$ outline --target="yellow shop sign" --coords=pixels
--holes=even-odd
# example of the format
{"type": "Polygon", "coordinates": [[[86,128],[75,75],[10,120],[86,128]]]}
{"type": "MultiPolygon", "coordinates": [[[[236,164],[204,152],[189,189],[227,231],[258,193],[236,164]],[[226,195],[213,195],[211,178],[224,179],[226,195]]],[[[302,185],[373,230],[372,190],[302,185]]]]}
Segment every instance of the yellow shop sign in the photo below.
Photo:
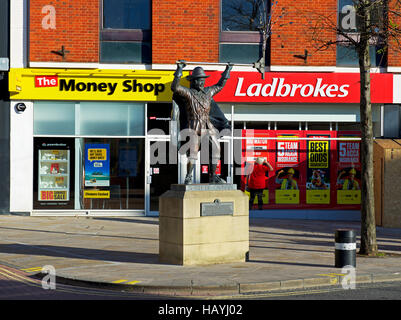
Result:
{"type": "Polygon", "coordinates": [[[16,100],[68,100],[83,101],[87,100],[140,101],[163,101],[167,102],[172,100],[171,83],[174,77],[174,71],[118,70],[96,69],[32,69],[10,69],[10,85],[11,99],[16,100]]]}

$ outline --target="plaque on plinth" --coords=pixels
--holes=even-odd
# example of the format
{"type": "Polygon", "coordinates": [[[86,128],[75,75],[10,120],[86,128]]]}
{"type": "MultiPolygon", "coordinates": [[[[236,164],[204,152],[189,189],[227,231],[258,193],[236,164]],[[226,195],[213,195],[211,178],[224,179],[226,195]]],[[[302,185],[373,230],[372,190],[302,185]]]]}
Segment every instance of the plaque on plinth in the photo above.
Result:
{"type": "Polygon", "coordinates": [[[244,262],[249,251],[249,198],[233,184],[177,184],[171,186],[170,190],[166,192],[160,197],[159,214],[159,260],[163,263],[182,265],[199,265],[238,262],[244,262]]]}

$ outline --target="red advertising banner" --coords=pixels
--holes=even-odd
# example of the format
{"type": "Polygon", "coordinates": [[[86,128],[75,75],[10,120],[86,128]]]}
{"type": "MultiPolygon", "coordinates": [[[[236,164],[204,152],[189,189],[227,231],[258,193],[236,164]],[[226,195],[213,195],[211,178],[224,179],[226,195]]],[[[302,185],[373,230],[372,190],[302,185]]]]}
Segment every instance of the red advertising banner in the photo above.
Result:
{"type": "MultiPolygon", "coordinates": [[[[360,137],[359,132],[353,131],[338,132],[334,131],[304,131],[252,130],[243,130],[242,135],[244,139],[242,143],[242,166],[241,187],[249,196],[251,191],[247,187],[247,178],[252,172],[255,159],[261,157],[268,161],[274,171],[266,173],[266,185],[263,191],[263,209],[337,209],[360,210],[360,192],[358,188],[360,184],[360,140],[351,141],[346,139],[360,137]],[[337,141],[336,137],[344,139],[337,141]]],[[[256,197],[253,205],[258,205],[256,197]]]]}
{"type": "MultiPolygon", "coordinates": [[[[252,103],[256,102],[299,103],[359,103],[360,97],[360,78],[359,73],[289,73],[269,72],[265,74],[265,79],[262,79],[260,73],[256,72],[231,72],[230,78],[227,82],[223,90],[214,97],[216,102],[248,102],[252,103]]],[[[379,73],[377,74],[371,74],[371,97],[372,103],[393,103],[393,74],[387,74],[379,73]]],[[[220,72],[210,72],[206,85],[214,85],[220,78],[220,72]]]]}
{"type": "MultiPolygon", "coordinates": [[[[361,174],[360,151],[361,145],[360,141],[338,140],[337,175],[337,179],[336,183],[337,187],[337,204],[344,205],[356,205],[361,203],[361,193],[360,188],[361,174]]],[[[356,138],[360,137],[360,133],[355,131],[353,132],[346,131],[342,132],[338,132],[338,138],[356,138]]]]}

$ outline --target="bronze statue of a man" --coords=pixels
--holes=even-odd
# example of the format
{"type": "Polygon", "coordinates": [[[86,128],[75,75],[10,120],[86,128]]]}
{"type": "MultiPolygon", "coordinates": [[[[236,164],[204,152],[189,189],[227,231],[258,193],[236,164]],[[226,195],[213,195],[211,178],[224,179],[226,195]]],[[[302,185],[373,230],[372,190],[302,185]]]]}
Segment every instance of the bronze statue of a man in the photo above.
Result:
{"type": "Polygon", "coordinates": [[[222,90],[227,80],[233,65],[228,63],[218,83],[212,86],[205,87],[205,80],[208,76],[205,73],[202,67],[196,67],[193,71],[191,75],[186,78],[190,81],[190,89],[180,85],[180,80],[182,76],[182,72],[186,65],[185,61],[178,61],[177,67],[171,87],[174,95],[179,97],[181,101],[185,104],[190,138],[190,144],[187,168],[187,172],[184,184],[190,184],[192,180],[192,173],[200,146],[202,136],[208,134],[212,147],[211,164],[209,170],[209,183],[226,183],[216,173],[217,164],[220,157],[220,145],[218,141],[218,131],[213,125],[209,118],[213,96],[222,90]]]}

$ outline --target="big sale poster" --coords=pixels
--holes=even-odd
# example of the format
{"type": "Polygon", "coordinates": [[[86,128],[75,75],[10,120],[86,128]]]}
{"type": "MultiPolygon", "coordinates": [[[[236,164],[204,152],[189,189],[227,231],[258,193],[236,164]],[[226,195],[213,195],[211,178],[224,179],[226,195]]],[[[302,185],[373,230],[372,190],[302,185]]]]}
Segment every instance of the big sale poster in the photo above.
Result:
{"type": "Polygon", "coordinates": [[[344,205],[352,205],[361,203],[361,190],[360,192],[361,174],[360,149],[361,145],[359,140],[349,140],[352,138],[360,137],[359,133],[339,132],[338,135],[339,140],[337,147],[337,179],[336,183],[337,187],[337,204],[344,205]]]}
{"type": "Polygon", "coordinates": [[[330,204],[330,140],[323,140],[326,138],[330,138],[330,136],[324,135],[313,135],[307,134],[307,171],[306,194],[306,204],[330,204]]]}
{"type": "Polygon", "coordinates": [[[300,143],[298,135],[287,134],[289,135],[282,134],[277,136],[276,145],[276,161],[275,182],[276,186],[275,195],[275,202],[278,204],[300,204],[300,193],[298,183],[300,176],[299,166],[300,158],[300,143]]]}

